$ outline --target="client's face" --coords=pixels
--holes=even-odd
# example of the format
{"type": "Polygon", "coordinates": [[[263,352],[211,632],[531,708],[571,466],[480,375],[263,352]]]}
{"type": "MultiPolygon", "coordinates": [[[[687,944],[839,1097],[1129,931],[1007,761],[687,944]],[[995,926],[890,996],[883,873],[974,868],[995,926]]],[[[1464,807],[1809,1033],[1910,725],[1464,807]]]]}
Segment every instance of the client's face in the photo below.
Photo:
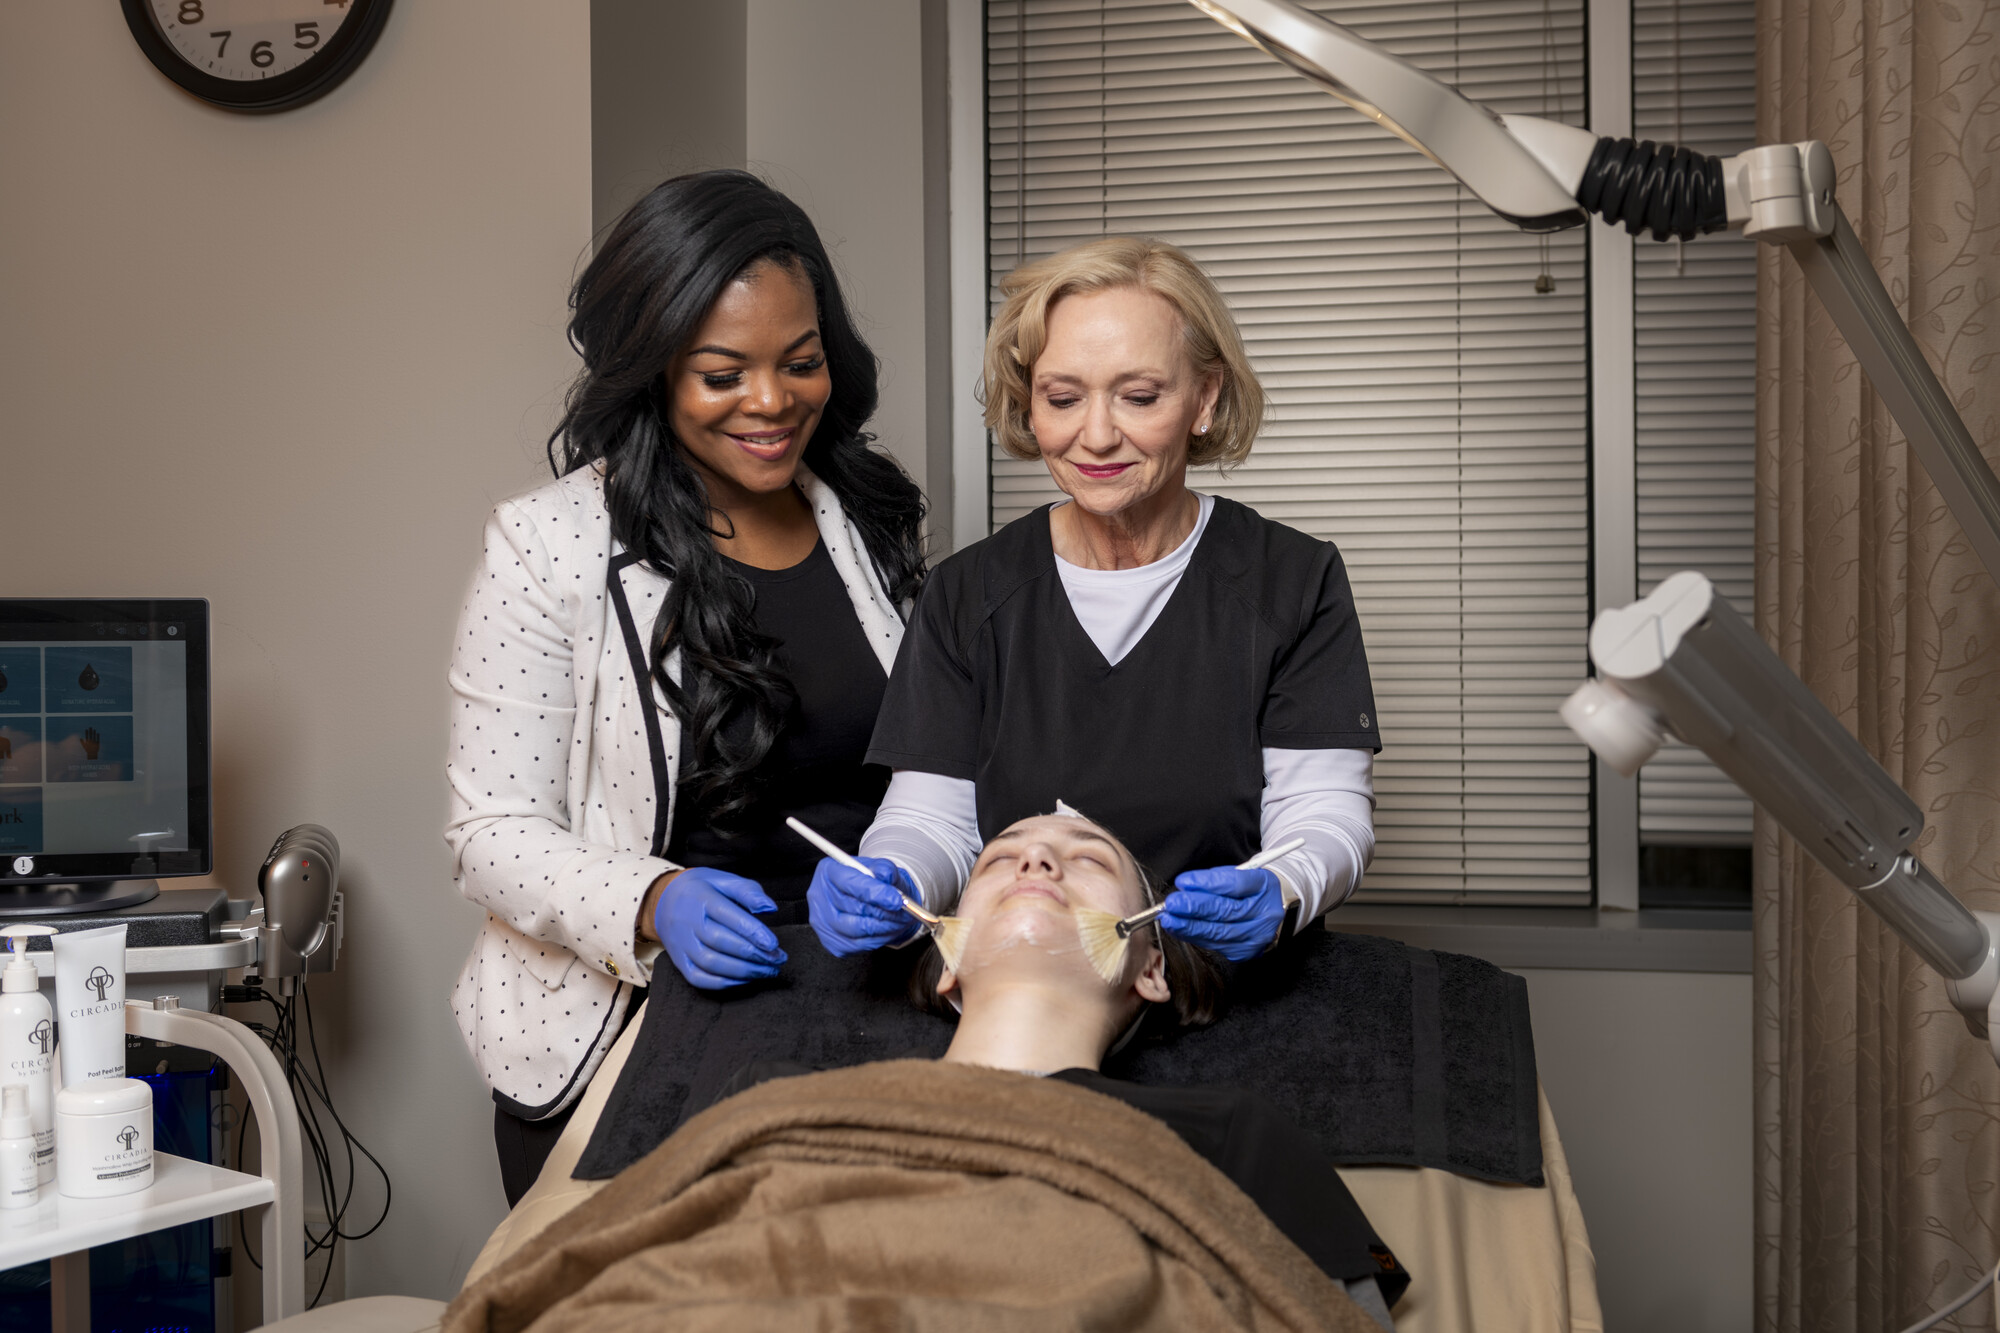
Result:
{"type": "Polygon", "coordinates": [[[1125,917],[1147,906],[1137,863],[1120,843],[1087,819],[1050,815],[1022,820],[1004,831],[983,849],[962,895],[957,913],[968,922],[957,974],[947,971],[939,988],[942,993],[965,980],[1000,974],[1062,983],[1098,993],[1136,992],[1144,1000],[1168,998],[1159,952],[1148,930],[1132,936],[1124,970],[1118,982],[1107,984],[1088,963],[1079,938],[1077,911],[1083,908],[1125,917]]]}

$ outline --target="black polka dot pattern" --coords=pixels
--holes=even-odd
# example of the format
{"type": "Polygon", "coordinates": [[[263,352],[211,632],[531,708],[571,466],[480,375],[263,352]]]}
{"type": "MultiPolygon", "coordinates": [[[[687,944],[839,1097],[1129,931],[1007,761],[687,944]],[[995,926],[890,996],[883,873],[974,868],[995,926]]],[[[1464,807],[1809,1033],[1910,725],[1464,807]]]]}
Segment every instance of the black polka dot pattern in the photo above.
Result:
{"type": "MultiPolygon", "coordinates": [[[[460,616],[449,677],[452,717],[446,768],[451,796],[446,839],[454,854],[458,890],[487,911],[486,921],[454,989],[453,1005],[463,1037],[491,1087],[536,1114],[554,1114],[574,1100],[613,1042],[633,986],[650,984],[658,946],[638,947],[637,916],[647,888],[672,865],[649,854],[659,799],[645,723],[648,704],[658,710],[666,773],[678,771],[680,735],[672,712],[631,661],[607,586],[611,563],[624,552],[612,538],[600,474],[586,469],[497,506],[485,527],[484,548],[460,616]]],[[[800,487],[813,506],[825,545],[885,670],[891,669],[904,625],[831,491],[802,470],[800,487]]],[[[648,634],[667,590],[666,580],[641,564],[629,564],[618,575],[635,624],[648,634]]]]}

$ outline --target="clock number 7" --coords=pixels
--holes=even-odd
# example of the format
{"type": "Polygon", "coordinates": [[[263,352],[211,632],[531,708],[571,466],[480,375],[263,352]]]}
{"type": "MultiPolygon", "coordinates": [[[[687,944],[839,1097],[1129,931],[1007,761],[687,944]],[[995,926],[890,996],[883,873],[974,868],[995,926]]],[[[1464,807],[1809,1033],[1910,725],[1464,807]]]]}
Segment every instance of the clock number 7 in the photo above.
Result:
{"type": "Polygon", "coordinates": [[[317,21],[295,22],[295,47],[299,49],[310,49],[319,45],[321,41],[317,21]]]}
{"type": "Polygon", "coordinates": [[[221,30],[208,33],[211,38],[220,38],[217,54],[218,60],[225,55],[228,41],[232,35],[232,30],[221,30]]]}

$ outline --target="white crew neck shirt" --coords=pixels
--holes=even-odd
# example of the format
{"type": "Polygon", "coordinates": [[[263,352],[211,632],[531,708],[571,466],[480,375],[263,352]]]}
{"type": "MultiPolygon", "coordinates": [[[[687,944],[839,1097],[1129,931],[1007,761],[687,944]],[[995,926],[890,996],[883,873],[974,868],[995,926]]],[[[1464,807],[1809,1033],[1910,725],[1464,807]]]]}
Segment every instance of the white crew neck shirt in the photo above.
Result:
{"type": "Polygon", "coordinates": [[[1199,503],[1198,515],[1192,531],[1172,552],[1157,561],[1130,569],[1097,570],[1074,564],[1056,554],[1055,562],[1064,590],[1078,621],[1108,663],[1115,666],[1138,644],[1166,606],[1187,568],[1214,509],[1214,496],[1194,491],[1199,503]]]}

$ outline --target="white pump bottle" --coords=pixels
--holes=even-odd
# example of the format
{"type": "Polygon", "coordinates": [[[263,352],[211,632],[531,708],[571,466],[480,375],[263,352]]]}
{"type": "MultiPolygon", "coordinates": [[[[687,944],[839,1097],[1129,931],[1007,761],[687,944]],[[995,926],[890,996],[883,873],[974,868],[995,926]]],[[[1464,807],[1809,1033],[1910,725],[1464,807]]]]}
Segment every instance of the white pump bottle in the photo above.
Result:
{"type": "Polygon", "coordinates": [[[39,974],[25,949],[30,936],[56,934],[52,927],[17,925],[1,930],[11,952],[6,967],[0,970],[0,1085],[16,1083],[25,1085],[39,1183],[50,1183],[55,1175],[53,1110],[54,1106],[56,1034],[51,1004],[40,992],[39,974]]]}

